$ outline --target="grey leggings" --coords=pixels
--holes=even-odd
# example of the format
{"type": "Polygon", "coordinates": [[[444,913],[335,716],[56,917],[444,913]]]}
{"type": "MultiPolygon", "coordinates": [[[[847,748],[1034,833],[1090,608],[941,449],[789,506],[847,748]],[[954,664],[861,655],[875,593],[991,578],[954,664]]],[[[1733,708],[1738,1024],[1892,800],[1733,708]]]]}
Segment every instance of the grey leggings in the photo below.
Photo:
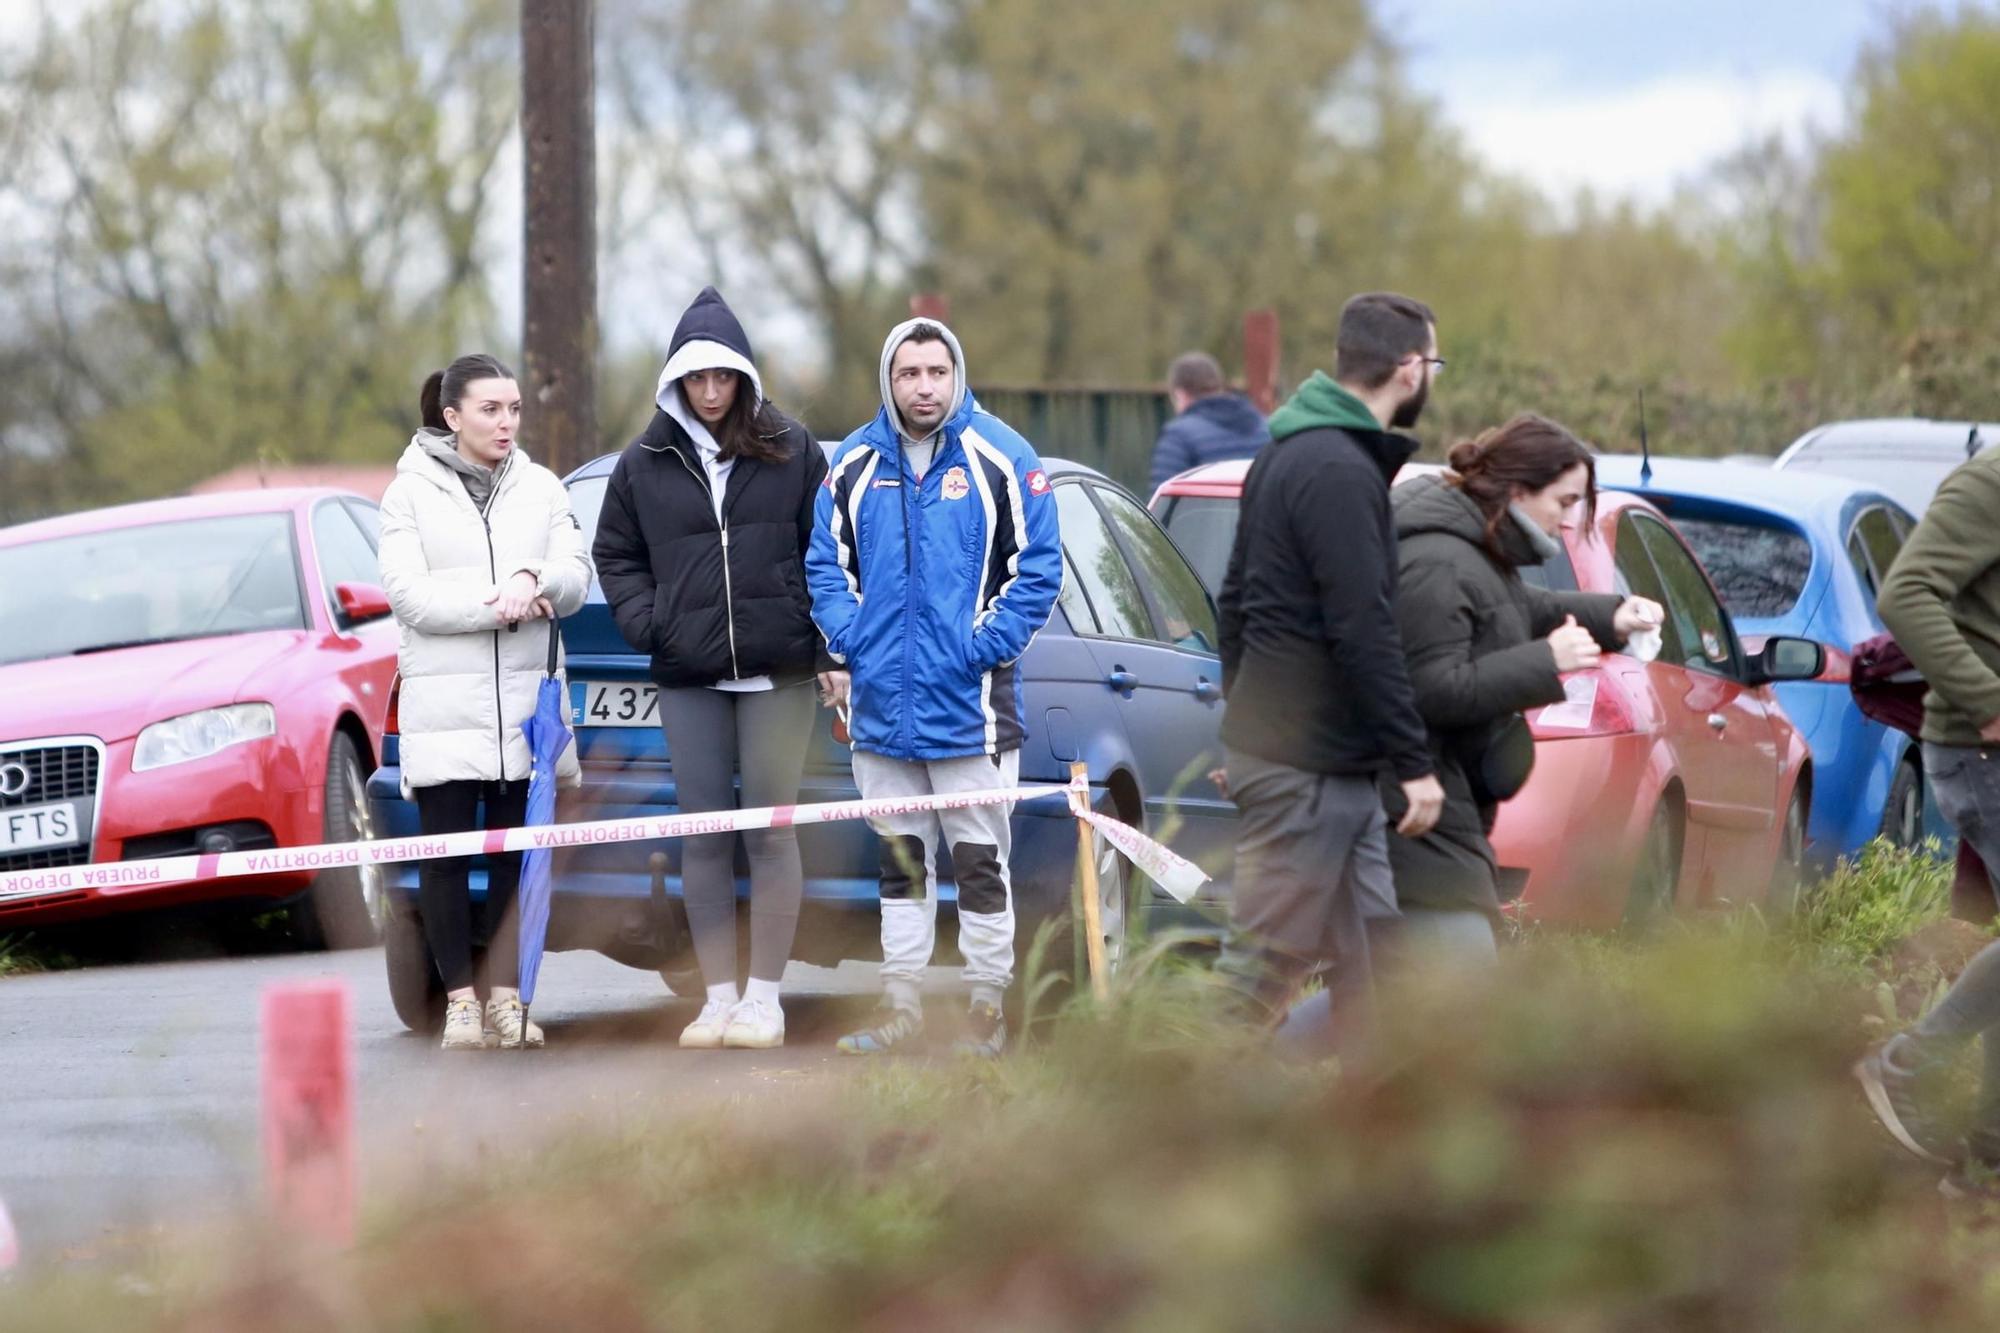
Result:
{"type": "MultiPolygon", "coordinates": [[[[660,709],[682,811],[693,812],[738,808],[734,778],[741,772],[741,809],[796,803],[817,702],[811,682],[756,692],[728,692],[706,688],[660,689],[660,709]]],[[[737,921],[734,864],[735,833],[691,836],[683,842],[682,877],[686,911],[705,985],[723,984],[737,979],[736,927],[737,921]]],[[[744,832],[752,883],[750,977],[779,982],[789,959],[803,890],[800,855],[795,830],[787,828],[744,832]]]]}

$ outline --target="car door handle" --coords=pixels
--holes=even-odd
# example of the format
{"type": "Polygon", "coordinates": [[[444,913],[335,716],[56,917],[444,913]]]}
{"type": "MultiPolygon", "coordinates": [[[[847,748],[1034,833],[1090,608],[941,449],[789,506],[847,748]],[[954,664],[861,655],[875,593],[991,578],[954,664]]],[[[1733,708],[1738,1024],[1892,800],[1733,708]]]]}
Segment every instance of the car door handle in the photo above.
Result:
{"type": "Polygon", "coordinates": [[[1719,733],[1725,730],[1728,724],[1728,720],[1724,715],[1717,713],[1712,713],[1707,716],[1707,725],[1713,730],[1719,733]]]}
{"type": "Polygon", "coordinates": [[[1140,683],[1137,675],[1120,667],[1116,667],[1108,674],[1107,683],[1112,689],[1129,697],[1140,683]]]}
{"type": "Polygon", "coordinates": [[[1196,698],[1206,703],[1213,703],[1221,699],[1221,690],[1216,684],[1204,678],[1199,678],[1193,688],[1193,693],[1196,698]]]}

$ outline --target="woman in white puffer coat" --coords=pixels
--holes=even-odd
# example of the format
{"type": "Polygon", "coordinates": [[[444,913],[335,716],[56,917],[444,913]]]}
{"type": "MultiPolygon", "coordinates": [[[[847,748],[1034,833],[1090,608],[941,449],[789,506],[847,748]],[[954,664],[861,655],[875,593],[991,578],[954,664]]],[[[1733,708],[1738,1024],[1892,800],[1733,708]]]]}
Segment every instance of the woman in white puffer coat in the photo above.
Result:
{"type": "MultiPolygon", "coordinates": [[[[590,562],[561,481],[516,448],[522,398],[511,371],[489,355],[471,355],[428,377],[422,396],[423,426],[405,451],[381,505],[380,573],[401,631],[399,658],[401,778],[426,835],[472,830],[483,804],[487,829],[523,822],[532,758],[521,728],[535,707],[555,618],[579,609],[592,579],[590,562]]],[[[489,855],[488,920],[495,923],[486,961],[489,995],[483,1014],[472,971],[468,859],[421,861],[419,899],[425,933],[447,992],[444,1049],[482,1049],[490,1032],[504,1048],[543,1044],[540,1028],[527,1021],[518,992],[518,939],[510,913],[520,874],[520,854],[489,855]]],[[[580,774],[573,744],[557,762],[558,781],[574,786],[580,774]]]]}

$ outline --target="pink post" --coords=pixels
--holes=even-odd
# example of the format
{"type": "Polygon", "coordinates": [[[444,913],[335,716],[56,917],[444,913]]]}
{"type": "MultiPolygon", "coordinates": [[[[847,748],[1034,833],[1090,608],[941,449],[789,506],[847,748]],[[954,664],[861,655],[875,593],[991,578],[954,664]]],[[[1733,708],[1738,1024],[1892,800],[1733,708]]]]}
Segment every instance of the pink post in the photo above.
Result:
{"type": "Polygon", "coordinates": [[[910,302],[911,317],[931,320],[941,323],[949,324],[949,300],[944,294],[935,292],[926,292],[912,295],[910,302]]]}
{"type": "Polygon", "coordinates": [[[279,983],[265,989],[262,1014],[263,1130],[268,1199],[278,1217],[299,1233],[343,1246],[352,1242],[356,1208],[353,1073],[349,990],[342,980],[279,983]]]}
{"type": "Polygon", "coordinates": [[[1280,378],[1280,338],[1277,311],[1266,308],[1246,312],[1243,322],[1244,342],[1244,373],[1246,392],[1258,409],[1267,415],[1276,409],[1280,378]]]}
{"type": "Polygon", "coordinates": [[[19,1259],[19,1242],[11,1218],[6,1209],[4,1201],[0,1201],[0,1274],[4,1274],[15,1267],[19,1259]]]}

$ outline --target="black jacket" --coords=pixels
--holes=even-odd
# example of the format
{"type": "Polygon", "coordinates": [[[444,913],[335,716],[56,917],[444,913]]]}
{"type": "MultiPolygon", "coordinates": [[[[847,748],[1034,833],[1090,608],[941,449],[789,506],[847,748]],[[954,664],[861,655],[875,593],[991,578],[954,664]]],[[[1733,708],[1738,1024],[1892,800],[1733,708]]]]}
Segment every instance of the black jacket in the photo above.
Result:
{"type": "Polygon", "coordinates": [[[1219,601],[1222,665],[1228,702],[1221,735],[1229,748],[1317,774],[1368,775],[1387,768],[1403,781],[1427,775],[1433,766],[1411,690],[1395,618],[1396,568],[1388,489],[1391,478],[1416,449],[1415,441],[1385,432],[1326,425],[1304,430],[1265,446],[1252,463],[1244,485],[1238,529],[1219,601]]]}
{"type": "MultiPolygon", "coordinates": [[[[1621,646],[1612,622],[1621,599],[1615,595],[1552,592],[1524,581],[1519,569],[1543,560],[1523,528],[1510,518],[1499,531],[1504,563],[1495,560],[1484,544],[1485,519],[1475,502],[1439,478],[1425,477],[1397,488],[1392,501],[1399,552],[1399,589],[1396,613],[1412,683],[1446,801],[1437,827],[1420,839],[1390,837],[1390,858],[1400,904],[1407,909],[1498,911],[1496,859],[1488,837],[1498,808],[1475,799],[1465,762],[1493,725],[1533,707],[1562,701],[1565,692],[1545,636],[1571,615],[1609,652],[1621,646]]],[[[1383,783],[1383,798],[1393,822],[1406,807],[1399,785],[1383,783]]]]}
{"type": "Polygon", "coordinates": [[[1206,463],[1253,457],[1270,438],[1265,419],[1248,398],[1240,394],[1225,392],[1198,399],[1166,423],[1159,435],[1152,460],[1151,484],[1154,489],[1176,474],[1206,463]]]}
{"type": "Polygon", "coordinates": [[[666,412],[657,412],[646,431],[623,452],[610,478],[593,548],[599,578],[622,635],[635,650],[651,654],[651,678],[665,686],[688,687],[769,674],[781,685],[806,679],[825,660],[804,577],[804,556],[811,537],[816,496],[828,470],[822,450],[802,424],[777,413],[788,458],[776,464],[739,456],[725,483],[722,525],[718,524],[696,445],[666,412]]]}

